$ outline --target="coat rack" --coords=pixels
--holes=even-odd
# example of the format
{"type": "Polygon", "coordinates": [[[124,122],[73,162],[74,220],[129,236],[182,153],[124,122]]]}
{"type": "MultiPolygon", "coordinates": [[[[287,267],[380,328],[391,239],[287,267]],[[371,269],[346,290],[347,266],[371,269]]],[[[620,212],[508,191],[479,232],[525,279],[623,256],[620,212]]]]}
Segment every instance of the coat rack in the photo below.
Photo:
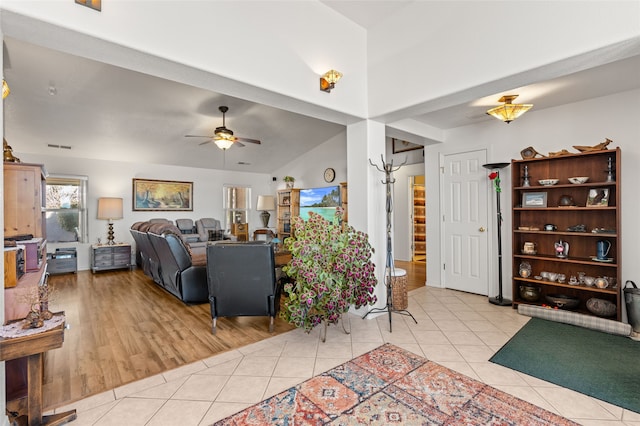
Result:
{"type": "Polygon", "coordinates": [[[500,183],[500,169],[507,167],[510,163],[489,163],[482,166],[489,170],[494,170],[497,174],[495,178],[496,196],[497,226],[498,254],[498,260],[499,294],[494,298],[489,298],[490,303],[501,306],[511,306],[512,304],[511,300],[503,298],[502,283],[503,285],[502,264],[502,240],[501,236],[502,216],[500,201],[501,189],[499,185],[500,183]]]}
{"type": "Polygon", "coordinates": [[[371,313],[379,313],[388,312],[389,320],[390,332],[392,332],[392,313],[397,313],[403,315],[410,316],[417,325],[417,321],[409,311],[405,310],[398,310],[393,308],[392,294],[393,278],[395,274],[394,264],[392,252],[392,237],[391,233],[392,223],[392,192],[391,188],[395,181],[391,174],[398,170],[406,163],[406,159],[402,164],[394,167],[393,161],[386,163],[382,154],[381,155],[382,167],[375,164],[369,159],[370,164],[375,167],[379,171],[385,173],[385,180],[381,181],[386,187],[386,232],[387,236],[386,247],[386,304],[385,308],[373,308],[363,316],[363,320],[371,313]]]}

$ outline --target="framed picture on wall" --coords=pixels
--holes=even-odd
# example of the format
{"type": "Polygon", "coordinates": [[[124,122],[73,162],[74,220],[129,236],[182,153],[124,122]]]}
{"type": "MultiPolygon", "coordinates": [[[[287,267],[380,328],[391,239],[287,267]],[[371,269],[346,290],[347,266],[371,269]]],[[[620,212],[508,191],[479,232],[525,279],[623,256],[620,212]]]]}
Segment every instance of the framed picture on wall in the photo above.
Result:
{"type": "Polygon", "coordinates": [[[193,211],[193,182],[170,181],[145,179],[139,179],[133,178],[133,211],[193,211]]]}
{"type": "Polygon", "coordinates": [[[425,148],[424,146],[406,141],[398,139],[392,138],[392,151],[394,154],[409,151],[416,150],[425,148]]]}

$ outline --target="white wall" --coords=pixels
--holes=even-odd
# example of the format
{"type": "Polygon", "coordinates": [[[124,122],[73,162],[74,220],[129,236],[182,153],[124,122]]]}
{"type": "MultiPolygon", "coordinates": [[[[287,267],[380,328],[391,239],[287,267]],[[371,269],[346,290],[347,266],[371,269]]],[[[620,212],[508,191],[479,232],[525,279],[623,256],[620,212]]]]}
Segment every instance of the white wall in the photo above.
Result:
{"type": "Polygon", "coordinates": [[[274,171],[273,176],[277,178],[276,182],[278,189],[284,188],[286,184],[281,180],[285,176],[291,176],[295,178],[295,188],[306,188],[328,186],[347,181],[346,135],[345,131],[304,154],[295,160],[281,168],[274,171]],[[336,173],[334,182],[330,184],[324,181],[324,170],[329,167],[333,168],[336,173]]]}
{"type": "Polygon", "coordinates": [[[419,110],[428,106],[447,107],[452,100],[461,103],[572,72],[609,61],[616,56],[625,54],[623,45],[597,55],[586,54],[597,49],[640,37],[640,1],[513,1],[413,1],[368,32],[368,45],[369,117],[373,118],[404,108],[419,110]]]}
{"type": "MultiPolygon", "coordinates": [[[[85,270],[90,268],[89,245],[97,243],[98,238],[106,242],[107,221],[96,219],[97,199],[101,197],[122,197],[124,205],[124,218],[114,222],[115,241],[135,244],[128,230],[133,223],[159,217],[163,217],[174,221],[179,218],[192,218],[194,221],[203,217],[211,217],[220,219],[224,227],[223,192],[223,185],[228,184],[242,186],[250,186],[252,190],[252,208],[249,221],[250,235],[255,228],[262,227],[258,212],[255,208],[258,195],[275,193],[275,187],[272,183],[271,176],[264,174],[202,169],[138,163],[91,160],[39,155],[15,153],[24,163],[44,164],[48,174],[68,174],[89,176],[88,190],[89,244],[76,245],[78,253],[78,270],[85,270]],[[187,181],[193,182],[193,211],[173,212],[150,211],[144,212],[132,211],[132,178],[187,181]]],[[[50,245],[48,251],[54,251],[55,247],[72,245],[68,244],[50,245]]]]}
{"type": "Polygon", "coordinates": [[[3,30],[5,35],[59,50],[204,88],[245,99],[302,113],[301,107],[317,112],[324,108],[362,117],[366,115],[367,84],[366,71],[366,31],[318,1],[197,1],[167,0],[151,3],[147,1],[105,1],[100,13],[66,0],[4,0],[1,5],[3,30]],[[339,89],[329,95],[319,90],[319,77],[332,68],[344,73],[339,89]],[[140,53],[170,61],[160,67],[150,58],[141,59],[140,53]],[[204,78],[196,78],[199,70],[209,74],[204,78]],[[136,50],[131,52],[122,46],[136,50]]]}
{"type": "MultiPolygon", "coordinates": [[[[506,124],[497,120],[475,125],[460,127],[446,132],[446,143],[425,147],[425,162],[427,209],[427,218],[440,217],[439,202],[440,197],[439,168],[439,159],[441,155],[478,149],[488,149],[488,162],[502,162],[521,158],[520,150],[532,145],[537,151],[545,154],[565,149],[574,152],[573,145],[594,145],[608,138],[613,140],[610,148],[620,146],[622,153],[622,171],[617,177],[621,185],[622,203],[622,279],[640,280],[640,265],[637,239],[640,234],[640,202],[636,185],[640,180],[640,121],[640,89],[539,111],[533,109],[512,123],[506,124]]],[[[427,219],[427,253],[428,285],[442,286],[441,270],[440,239],[433,237],[441,233],[440,222],[427,219]]],[[[508,173],[504,173],[503,183],[503,252],[511,246],[511,184],[508,173]]],[[[506,298],[512,298],[510,282],[512,276],[511,262],[503,262],[504,289],[506,298]]],[[[495,236],[495,227],[490,222],[488,230],[495,236]]],[[[494,267],[492,282],[497,282],[497,272],[494,267]]],[[[494,242],[490,252],[498,253],[494,242]]],[[[495,210],[488,216],[495,217],[495,210]]]]}

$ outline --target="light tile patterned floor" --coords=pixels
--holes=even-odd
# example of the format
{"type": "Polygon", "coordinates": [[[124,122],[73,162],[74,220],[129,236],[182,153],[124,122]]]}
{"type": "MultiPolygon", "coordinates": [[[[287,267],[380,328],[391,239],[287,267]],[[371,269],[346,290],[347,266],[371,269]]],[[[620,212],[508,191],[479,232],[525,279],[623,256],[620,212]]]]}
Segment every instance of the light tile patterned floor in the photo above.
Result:
{"type": "Polygon", "coordinates": [[[374,319],[365,319],[351,314],[345,319],[351,334],[345,334],[340,326],[329,326],[325,343],[320,341],[320,327],[309,334],[297,330],[118,388],[77,402],[56,411],[77,408],[79,418],[70,424],[75,426],[96,425],[200,426],[210,424],[381,345],[385,342],[392,343],[551,411],[588,426],[640,425],[640,415],[489,362],[489,358],[529,320],[509,307],[501,307],[490,304],[485,297],[448,290],[425,287],[410,292],[408,309],[417,320],[417,325],[407,316],[392,314],[393,332],[389,332],[389,316],[385,314],[374,319]]]}

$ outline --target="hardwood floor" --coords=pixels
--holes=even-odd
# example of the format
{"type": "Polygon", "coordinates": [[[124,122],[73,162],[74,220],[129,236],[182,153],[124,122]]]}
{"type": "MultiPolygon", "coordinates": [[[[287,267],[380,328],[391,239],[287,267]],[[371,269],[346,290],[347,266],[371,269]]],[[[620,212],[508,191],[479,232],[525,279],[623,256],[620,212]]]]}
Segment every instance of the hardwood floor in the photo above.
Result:
{"type": "MultiPolygon", "coordinates": [[[[64,310],[70,329],[65,332],[65,340],[62,348],[46,353],[43,383],[44,407],[50,409],[144,378],[291,330],[293,327],[277,317],[274,334],[268,332],[268,317],[219,318],[217,335],[212,335],[209,305],[185,305],[153,283],[140,270],[104,272],[93,274],[89,271],[51,276],[49,282],[55,289],[54,300],[50,303],[52,312],[64,310]]],[[[407,270],[408,290],[425,285],[425,263],[397,262],[395,266],[407,270]]]]}

